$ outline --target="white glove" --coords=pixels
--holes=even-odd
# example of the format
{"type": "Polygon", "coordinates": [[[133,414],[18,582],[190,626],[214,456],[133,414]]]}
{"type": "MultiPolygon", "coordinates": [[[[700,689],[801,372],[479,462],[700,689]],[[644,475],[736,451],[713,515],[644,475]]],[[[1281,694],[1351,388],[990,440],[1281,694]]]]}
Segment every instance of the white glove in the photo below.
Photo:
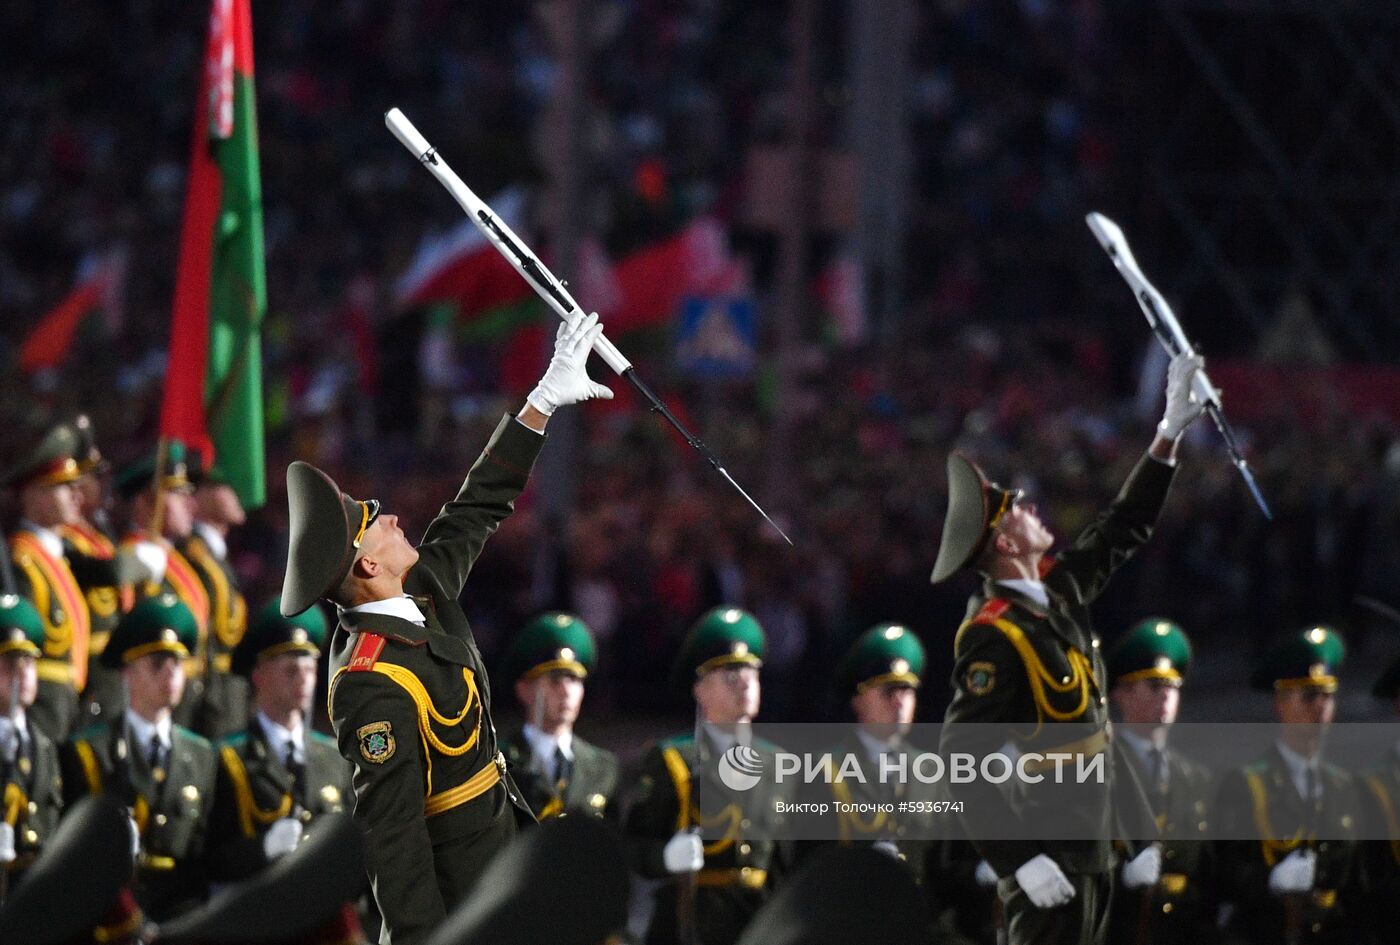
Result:
{"type": "Polygon", "coordinates": [[[885,840],[876,841],[872,844],[872,848],[894,859],[898,859],[900,855],[898,847],[894,842],[885,840]]]}
{"type": "Polygon", "coordinates": [[[1166,404],[1164,414],[1157,428],[1158,433],[1168,439],[1175,440],[1204,411],[1206,404],[1197,399],[1193,388],[1196,372],[1204,368],[1204,359],[1198,355],[1179,354],[1173,357],[1169,365],[1166,392],[1166,404]]]}
{"type": "Polygon", "coordinates": [[[150,579],[151,583],[159,583],[163,581],[167,566],[168,556],[165,548],[155,542],[142,540],[134,543],[132,547],[132,553],[151,575],[150,579]]]}
{"type": "Polygon", "coordinates": [[[981,860],[977,865],[974,872],[974,879],[979,886],[986,888],[992,887],[996,885],[999,878],[994,870],[986,860],[981,860]]]}
{"type": "Polygon", "coordinates": [[[586,363],[594,342],[603,332],[596,313],[585,316],[578,312],[570,321],[561,324],[556,335],[553,358],[536,388],[527,396],[527,403],[546,416],[550,416],[557,407],[597,398],[610,399],[614,396],[610,389],[591,380],[587,374],[586,363]]]}
{"type": "Polygon", "coordinates": [[[1316,854],[1314,850],[1295,850],[1273,867],[1269,877],[1269,890],[1276,895],[1308,892],[1314,884],[1316,865],[1316,854]]]}
{"type": "Polygon", "coordinates": [[[1154,885],[1160,880],[1162,860],[1161,848],[1155,843],[1143,850],[1131,860],[1123,864],[1122,877],[1124,886],[1129,889],[1139,889],[1154,885]]]}
{"type": "Polygon", "coordinates": [[[704,861],[703,843],[698,833],[683,831],[674,835],[667,843],[663,851],[663,861],[668,873],[675,874],[697,872],[703,867],[704,861]]]}
{"type": "Polygon", "coordinates": [[[0,822],[0,864],[9,864],[17,858],[14,827],[7,823],[0,822]]]}
{"type": "Polygon", "coordinates": [[[1046,909],[1061,906],[1074,898],[1075,890],[1057,863],[1045,854],[1040,854],[1020,866],[1015,872],[1015,877],[1020,887],[1037,908],[1046,909]]]}
{"type": "Polygon", "coordinates": [[[266,858],[271,861],[295,850],[301,838],[302,832],[302,823],[294,818],[282,818],[273,823],[263,838],[263,847],[266,858]]]}

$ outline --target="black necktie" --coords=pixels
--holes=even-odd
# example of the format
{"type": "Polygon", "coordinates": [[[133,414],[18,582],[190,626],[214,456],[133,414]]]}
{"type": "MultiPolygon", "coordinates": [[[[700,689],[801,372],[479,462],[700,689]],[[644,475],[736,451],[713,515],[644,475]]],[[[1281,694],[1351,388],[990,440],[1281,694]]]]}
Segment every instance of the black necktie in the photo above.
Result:
{"type": "Polygon", "coordinates": [[[286,745],[285,767],[292,777],[294,786],[295,798],[299,804],[305,795],[304,785],[305,777],[305,765],[296,760],[296,746],[294,741],[289,740],[286,745]]]}
{"type": "Polygon", "coordinates": [[[1306,815],[1306,821],[1305,828],[1308,835],[1315,835],[1320,817],[1321,793],[1317,769],[1309,764],[1305,769],[1305,785],[1306,795],[1304,799],[1306,815]]]}
{"type": "Polygon", "coordinates": [[[1151,778],[1152,813],[1161,813],[1166,807],[1166,753],[1155,745],[1147,752],[1148,768],[1148,777],[1151,778]]]}
{"type": "Polygon", "coordinates": [[[562,792],[568,783],[572,772],[572,763],[563,752],[562,747],[557,746],[554,755],[555,777],[557,789],[562,792]]]}
{"type": "Polygon", "coordinates": [[[149,766],[153,772],[163,768],[164,750],[158,731],[152,737],[149,749],[148,758],[149,766]]]}

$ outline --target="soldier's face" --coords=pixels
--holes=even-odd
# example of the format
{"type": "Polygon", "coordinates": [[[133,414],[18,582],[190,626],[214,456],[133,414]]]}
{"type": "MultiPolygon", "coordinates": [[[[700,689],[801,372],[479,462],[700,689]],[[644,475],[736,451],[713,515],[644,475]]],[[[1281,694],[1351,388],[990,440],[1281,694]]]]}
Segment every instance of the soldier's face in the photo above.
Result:
{"type": "Polygon", "coordinates": [[[1275,694],[1275,708],[1278,720],[1286,725],[1317,727],[1329,725],[1335,718],[1336,695],[1317,688],[1298,687],[1279,690],[1275,694]]]}
{"type": "Polygon", "coordinates": [[[401,578],[417,562],[419,555],[417,550],[407,539],[400,527],[398,516],[389,514],[380,514],[365,531],[360,546],[360,557],[373,560],[380,568],[401,578]]]}
{"type": "Polygon", "coordinates": [[[1115,687],[1112,694],[1120,709],[1123,722],[1132,725],[1149,725],[1153,726],[1174,723],[1178,714],[1180,702],[1180,689],[1176,681],[1163,679],[1138,679],[1115,687]]]}
{"type": "Polygon", "coordinates": [[[917,692],[911,685],[893,684],[869,687],[851,698],[851,704],[857,720],[863,725],[873,730],[873,734],[879,738],[888,738],[897,732],[905,730],[913,722],[917,703],[917,692]]]}
{"type": "Polygon", "coordinates": [[[256,691],[258,704],[270,715],[305,709],[309,704],[316,685],[317,660],[309,654],[292,652],[283,654],[261,661],[254,667],[251,678],[256,691]]]}
{"type": "Polygon", "coordinates": [[[1054,541],[1054,535],[1040,520],[1035,503],[1019,501],[1005,514],[998,528],[997,546],[1003,553],[1015,556],[1030,554],[1042,554],[1050,549],[1054,541]]]}
{"type": "Polygon", "coordinates": [[[758,667],[744,665],[728,665],[712,670],[694,684],[693,693],[705,720],[711,724],[725,725],[751,721],[759,712],[761,697],[758,667]]]}
{"type": "Polygon", "coordinates": [[[246,520],[246,513],[236,492],[231,486],[221,483],[215,484],[211,483],[197,487],[194,497],[197,517],[204,521],[223,526],[236,526],[244,524],[246,520]]]}
{"type": "Polygon", "coordinates": [[[38,525],[48,528],[80,522],[81,504],[79,493],[72,482],[50,485],[31,485],[23,490],[21,500],[23,516],[38,525]]]}
{"type": "Polygon", "coordinates": [[[194,499],[188,489],[175,489],[166,492],[164,497],[163,532],[165,536],[178,539],[187,537],[192,533],[194,518],[194,499]]]}
{"type": "Polygon", "coordinates": [[[585,691],[584,681],[571,673],[560,671],[552,671],[534,679],[517,681],[515,689],[517,697],[529,721],[545,731],[552,731],[562,726],[571,728],[578,718],[585,691]]]}
{"type": "Polygon", "coordinates": [[[0,656],[0,710],[0,714],[8,714],[12,709],[10,703],[16,680],[18,680],[18,693],[20,706],[25,707],[32,705],[37,695],[37,662],[34,656],[22,653],[13,652],[0,656]]]}
{"type": "Polygon", "coordinates": [[[182,697],[186,678],[182,659],[175,654],[166,652],[148,653],[124,667],[123,674],[132,708],[148,719],[158,711],[175,707],[182,697]]]}

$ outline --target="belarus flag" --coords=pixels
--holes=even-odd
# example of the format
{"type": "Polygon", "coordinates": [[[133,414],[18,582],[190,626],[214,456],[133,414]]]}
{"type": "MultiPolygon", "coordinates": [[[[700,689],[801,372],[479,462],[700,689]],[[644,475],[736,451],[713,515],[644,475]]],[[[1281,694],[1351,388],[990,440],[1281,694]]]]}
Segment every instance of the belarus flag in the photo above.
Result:
{"type": "Polygon", "coordinates": [[[262,211],[254,95],[252,33],[249,0],[213,0],[208,39],[196,106],[189,175],[175,287],[168,370],[160,424],[160,435],[202,452],[206,461],[216,460],[246,507],[256,508],[265,502],[265,476],[260,333],[267,306],[262,211]]]}

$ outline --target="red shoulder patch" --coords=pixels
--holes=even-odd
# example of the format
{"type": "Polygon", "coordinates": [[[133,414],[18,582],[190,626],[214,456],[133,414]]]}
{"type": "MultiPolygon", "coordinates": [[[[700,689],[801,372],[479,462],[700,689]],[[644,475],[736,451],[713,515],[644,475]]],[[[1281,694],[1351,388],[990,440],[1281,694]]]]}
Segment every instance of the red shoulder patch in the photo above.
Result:
{"type": "Polygon", "coordinates": [[[1043,580],[1056,566],[1059,563],[1055,557],[1047,555],[1041,558],[1038,564],[1038,569],[1039,577],[1043,580]]]}
{"type": "Polygon", "coordinates": [[[346,668],[347,672],[369,671],[373,668],[386,643],[385,637],[377,634],[366,632],[362,632],[359,637],[346,668]]]}
{"type": "Polygon", "coordinates": [[[1001,598],[991,598],[982,607],[969,623],[976,624],[991,624],[1002,617],[1011,607],[1011,601],[1001,598]]]}

